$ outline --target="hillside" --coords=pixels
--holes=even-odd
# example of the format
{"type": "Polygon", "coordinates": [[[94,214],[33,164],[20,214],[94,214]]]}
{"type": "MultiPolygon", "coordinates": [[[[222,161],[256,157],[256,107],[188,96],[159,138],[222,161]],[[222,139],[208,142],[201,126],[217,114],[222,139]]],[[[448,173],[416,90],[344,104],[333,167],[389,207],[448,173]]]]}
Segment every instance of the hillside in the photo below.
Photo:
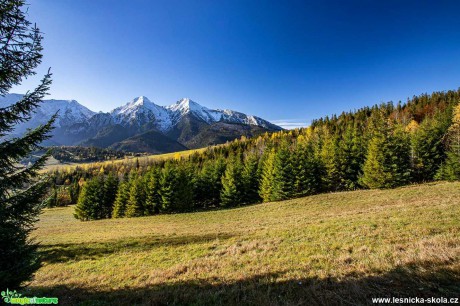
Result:
{"type": "Polygon", "coordinates": [[[276,202],[225,210],[135,218],[101,220],[82,223],[72,217],[73,207],[47,209],[33,234],[42,245],[40,250],[44,264],[29,287],[28,295],[32,294],[59,297],[60,305],[117,305],[150,304],[288,305],[296,304],[348,305],[371,304],[371,297],[459,297],[460,291],[460,182],[417,185],[390,190],[370,190],[323,194],[280,202],[276,202]]]}

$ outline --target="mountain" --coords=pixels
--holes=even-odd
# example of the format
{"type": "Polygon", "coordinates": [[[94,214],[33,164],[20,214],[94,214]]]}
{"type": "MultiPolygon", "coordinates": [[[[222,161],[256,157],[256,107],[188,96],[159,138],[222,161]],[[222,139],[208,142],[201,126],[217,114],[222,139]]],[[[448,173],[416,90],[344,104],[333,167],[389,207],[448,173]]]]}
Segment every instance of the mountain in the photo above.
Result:
{"type": "MultiPolygon", "coordinates": [[[[48,145],[55,144],[63,144],[69,141],[66,137],[70,136],[64,131],[69,128],[87,122],[95,113],[74,100],[44,100],[30,120],[16,126],[11,136],[18,136],[24,133],[28,129],[37,127],[38,125],[45,124],[55,113],[59,112],[58,117],[55,123],[55,128],[52,140],[47,143],[48,145]]],[[[23,95],[19,94],[9,94],[3,97],[0,97],[0,108],[7,107],[17,102],[23,98],[23,95]]]]}
{"type": "MultiPolygon", "coordinates": [[[[269,131],[281,130],[281,128],[261,118],[230,110],[210,109],[199,104],[187,98],[182,99],[169,106],[161,106],[154,103],[144,96],[140,96],[107,113],[95,113],[74,100],[44,100],[31,120],[15,129],[13,136],[19,135],[25,132],[27,128],[32,128],[44,123],[55,113],[59,110],[59,114],[53,136],[45,145],[79,145],[118,149],[135,152],[162,153],[201,147],[222,143],[243,136],[253,136],[269,131]]],[[[24,95],[10,94],[0,98],[0,107],[6,107],[20,100],[24,95]]]]}

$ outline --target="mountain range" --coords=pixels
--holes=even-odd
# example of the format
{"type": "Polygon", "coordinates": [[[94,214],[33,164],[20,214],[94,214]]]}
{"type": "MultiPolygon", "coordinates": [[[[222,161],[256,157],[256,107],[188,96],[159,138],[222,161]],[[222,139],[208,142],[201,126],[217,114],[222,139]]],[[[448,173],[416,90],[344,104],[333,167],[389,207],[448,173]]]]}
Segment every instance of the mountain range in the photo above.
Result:
{"type": "MultiPolygon", "coordinates": [[[[222,143],[243,136],[249,137],[269,131],[277,131],[283,129],[261,118],[230,110],[209,109],[187,98],[182,99],[169,106],[161,106],[154,103],[144,96],[140,96],[125,104],[107,113],[101,112],[95,113],[74,100],[44,100],[30,120],[17,126],[11,136],[19,136],[29,129],[45,123],[58,111],[58,116],[52,138],[44,144],[48,146],[72,145],[93,146],[132,152],[164,153],[196,148],[222,143]]],[[[19,101],[24,95],[18,94],[9,94],[0,98],[0,108],[7,107],[19,101]]]]}

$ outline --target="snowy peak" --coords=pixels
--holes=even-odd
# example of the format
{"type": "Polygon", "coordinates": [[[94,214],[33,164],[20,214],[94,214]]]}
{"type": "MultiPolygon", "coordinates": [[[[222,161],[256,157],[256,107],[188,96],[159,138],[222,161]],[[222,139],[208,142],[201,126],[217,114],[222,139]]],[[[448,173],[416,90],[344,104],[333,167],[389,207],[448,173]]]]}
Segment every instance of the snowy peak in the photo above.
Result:
{"type": "Polygon", "coordinates": [[[165,131],[170,128],[171,122],[169,112],[164,108],[157,105],[144,96],[140,96],[122,106],[115,109],[110,112],[115,122],[124,125],[134,125],[141,126],[150,123],[157,127],[160,131],[165,131]]]}
{"type": "Polygon", "coordinates": [[[179,111],[182,113],[187,113],[191,111],[195,112],[199,112],[206,108],[202,106],[188,98],[183,98],[175,103],[175,104],[168,106],[165,108],[169,109],[174,112],[179,111]]]}
{"type": "MultiPolygon", "coordinates": [[[[38,124],[45,124],[55,113],[60,112],[55,124],[56,127],[67,126],[84,122],[93,116],[95,113],[74,100],[58,100],[52,99],[50,100],[44,100],[39,106],[36,111],[36,113],[31,120],[17,127],[17,131],[23,131],[30,127],[34,127],[38,124]]],[[[0,107],[7,107],[21,100],[24,95],[20,94],[8,94],[0,98],[0,107]]]]}

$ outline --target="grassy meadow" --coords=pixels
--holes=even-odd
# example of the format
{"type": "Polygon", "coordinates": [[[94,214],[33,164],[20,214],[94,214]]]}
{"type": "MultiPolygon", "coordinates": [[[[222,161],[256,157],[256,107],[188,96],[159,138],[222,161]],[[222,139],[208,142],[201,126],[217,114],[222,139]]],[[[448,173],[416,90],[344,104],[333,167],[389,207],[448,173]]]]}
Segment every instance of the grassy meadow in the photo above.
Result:
{"type": "Polygon", "coordinates": [[[269,203],[225,210],[135,218],[80,222],[72,217],[73,207],[46,209],[33,235],[41,243],[40,252],[44,263],[22,295],[58,296],[61,305],[172,305],[298,305],[302,304],[343,305],[371,304],[371,297],[430,297],[435,296],[460,297],[460,183],[442,182],[412,186],[390,190],[369,190],[324,194],[280,202],[269,203]]]}

